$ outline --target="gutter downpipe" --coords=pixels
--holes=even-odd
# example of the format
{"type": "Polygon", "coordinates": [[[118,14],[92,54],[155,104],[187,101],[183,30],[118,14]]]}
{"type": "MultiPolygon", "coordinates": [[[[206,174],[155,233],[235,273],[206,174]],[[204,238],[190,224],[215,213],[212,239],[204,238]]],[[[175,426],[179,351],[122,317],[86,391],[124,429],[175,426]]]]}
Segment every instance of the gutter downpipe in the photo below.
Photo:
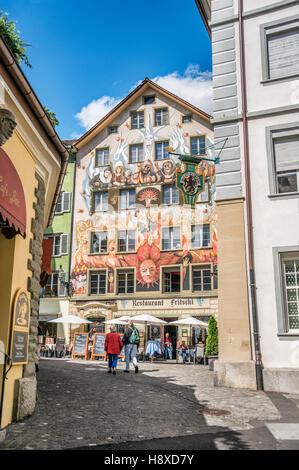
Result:
{"type": "Polygon", "coordinates": [[[263,390],[263,372],[260,343],[260,338],[258,322],[258,317],[256,295],[256,288],[254,264],[253,236],[252,217],[251,189],[250,182],[249,148],[248,143],[248,128],[246,112],[247,112],[246,101],[245,63],[244,58],[244,41],[243,18],[243,0],[238,0],[239,39],[240,57],[241,90],[242,100],[242,119],[244,146],[245,175],[246,193],[247,232],[248,236],[248,257],[250,284],[250,294],[252,313],[252,320],[255,356],[256,380],[257,386],[257,390],[263,390]]]}

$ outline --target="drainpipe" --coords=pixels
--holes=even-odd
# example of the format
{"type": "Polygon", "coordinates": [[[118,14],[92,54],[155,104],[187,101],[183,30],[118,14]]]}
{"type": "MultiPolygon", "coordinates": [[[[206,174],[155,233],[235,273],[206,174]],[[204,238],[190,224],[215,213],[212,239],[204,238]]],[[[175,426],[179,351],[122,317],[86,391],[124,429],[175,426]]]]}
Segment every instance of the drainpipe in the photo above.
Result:
{"type": "Polygon", "coordinates": [[[243,0],[238,0],[239,37],[240,59],[241,88],[242,100],[242,122],[243,128],[244,150],[245,174],[246,196],[247,229],[248,241],[248,257],[250,286],[250,294],[252,313],[252,322],[254,343],[255,355],[256,379],[258,390],[263,390],[263,378],[260,340],[256,295],[256,288],[254,264],[253,236],[252,217],[251,189],[250,182],[249,148],[248,143],[248,128],[246,112],[246,88],[245,73],[244,50],[243,10],[243,0]]]}

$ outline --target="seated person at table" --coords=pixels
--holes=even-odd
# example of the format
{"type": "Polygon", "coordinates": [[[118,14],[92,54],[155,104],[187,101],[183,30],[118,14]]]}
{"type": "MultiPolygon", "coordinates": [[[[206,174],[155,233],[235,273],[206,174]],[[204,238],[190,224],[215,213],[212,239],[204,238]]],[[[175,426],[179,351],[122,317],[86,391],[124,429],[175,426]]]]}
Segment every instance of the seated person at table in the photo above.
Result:
{"type": "Polygon", "coordinates": [[[184,340],[183,340],[181,344],[179,345],[178,350],[179,354],[182,356],[184,364],[186,361],[187,355],[189,355],[193,358],[195,350],[190,350],[188,349],[186,344],[184,340]]]}
{"type": "Polygon", "coordinates": [[[169,356],[170,361],[172,358],[172,349],[173,351],[172,345],[172,341],[170,337],[168,331],[165,336],[164,345],[164,356],[165,360],[167,360],[169,356]]]}

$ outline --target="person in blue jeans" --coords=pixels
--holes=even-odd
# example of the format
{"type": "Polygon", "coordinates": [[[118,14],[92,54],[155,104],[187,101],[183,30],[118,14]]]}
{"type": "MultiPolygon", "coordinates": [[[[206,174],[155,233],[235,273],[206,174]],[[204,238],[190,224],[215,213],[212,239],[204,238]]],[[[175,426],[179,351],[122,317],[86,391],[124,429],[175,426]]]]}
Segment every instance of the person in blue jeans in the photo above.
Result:
{"type": "Polygon", "coordinates": [[[186,359],[189,354],[193,359],[194,355],[194,350],[190,350],[188,349],[186,344],[185,341],[182,341],[182,342],[178,349],[179,354],[182,356],[184,364],[186,361],[186,359]]]}
{"type": "Polygon", "coordinates": [[[170,337],[168,331],[165,335],[164,346],[164,357],[166,361],[169,357],[170,361],[172,358],[172,349],[173,351],[172,345],[172,341],[170,337]]]}
{"type": "Polygon", "coordinates": [[[135,369],[135,373],[138,373],[139,369],[138,368],[138,364],[136,356],[140,341],[139,333],[137,329],[134,325],[132,320],[130,320],[129,325],[123,336],[123,343],[125,346],[125,350],[126,368],[123,373],[130,373],[130,362],[131,360],[135,369]]]}

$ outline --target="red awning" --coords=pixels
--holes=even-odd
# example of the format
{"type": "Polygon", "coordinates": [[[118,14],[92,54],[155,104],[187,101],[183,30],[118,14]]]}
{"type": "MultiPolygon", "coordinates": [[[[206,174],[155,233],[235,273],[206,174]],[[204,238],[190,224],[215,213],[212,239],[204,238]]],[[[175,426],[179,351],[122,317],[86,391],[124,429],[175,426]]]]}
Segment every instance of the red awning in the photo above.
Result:
{"type": "Polygon", "coordinates": [[[6,153],[0,147],[0,213],[4,222],[5,222],[17,232],[19,232],[25,239],[26,233],[26,207],[24,191],[20,178],[12,162],[6,153]]]}
{"type": "Polygon", "coordinates": [[[47,239],[43,239],[42,244],[43,253],[42,258],[41,272],[42,274],[45,270],[47,274],[51,274],[51,264],[52,248],[53,240],[54,239],[51,238],[47,239]]]}

